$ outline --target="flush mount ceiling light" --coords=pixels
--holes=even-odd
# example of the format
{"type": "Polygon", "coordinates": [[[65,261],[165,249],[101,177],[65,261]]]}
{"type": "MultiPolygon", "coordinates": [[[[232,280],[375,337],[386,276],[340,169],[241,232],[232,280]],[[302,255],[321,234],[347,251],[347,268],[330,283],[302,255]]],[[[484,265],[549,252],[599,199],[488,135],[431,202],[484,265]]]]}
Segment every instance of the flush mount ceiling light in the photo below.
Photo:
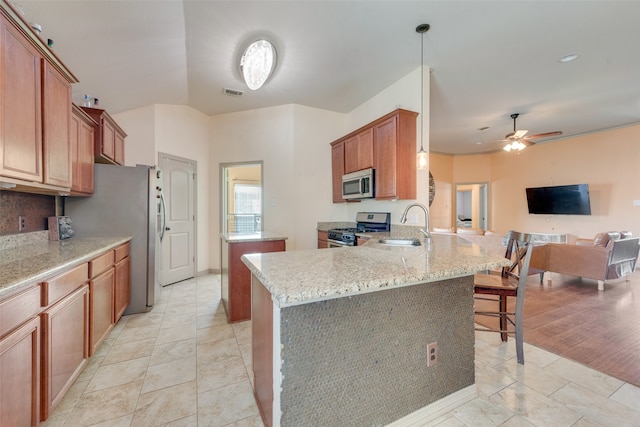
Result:
{"type": "Polygon", "coordinates": [[[276,59],[276,52],[274,46],[267,40],[261,39],[250,44],[244,52],[240,61],[240,68],[244,79],[249,89],[256,90],[263,86],[271,74],[275,67],[276,59]]]}
{"type": "Polygon", "coordinates": [[[559,62],[564,63],[570,62],[573,61],[579,57],[579,54],[575,53],[571,53],[571,54],[566,55],[561,58],[560,58],[559,62]]]}
{"type": "Polygon", "coordinates": [[[423,88],[424,82],[424,35],[430,28],[430,24],[421,24],[415,28],[417,33],[421,34],[421,74],[420,93],[421,97],[420,118],[420,149],[417,154],[417,161],[418,169],[423,170],[427,168],[428,160],[428,154],[423,147],[423,117],[422,117],[424,110],[424,92],[423,88]]]}

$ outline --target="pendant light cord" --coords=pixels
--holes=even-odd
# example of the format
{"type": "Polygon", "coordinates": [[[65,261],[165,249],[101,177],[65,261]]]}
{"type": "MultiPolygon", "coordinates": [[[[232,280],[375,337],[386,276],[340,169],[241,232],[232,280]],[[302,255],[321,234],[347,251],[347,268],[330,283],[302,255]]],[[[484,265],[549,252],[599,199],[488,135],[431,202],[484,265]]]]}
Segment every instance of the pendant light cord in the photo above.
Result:
{"type": "Polygon", "coordinates": [[[422,24],[416,27],[416,32],[421,33],[421,69],[420,76],[421,80],[420,85],[420,143],[420,152],[424,152],[423,143],[423,131],[424,99],[424,35],[430,28],[430,24],[422,24]]]}
{"type": "Polygon", "coordinates": [[[421,99],[420,122],[420,135],[421,151],[423,151],[423,130],[424,98],[424,90],[423,88],[424,82],[424,33],[423,31],[421,34],[421,74],[420,72],[421,80],[420,89],[421,99]]]}

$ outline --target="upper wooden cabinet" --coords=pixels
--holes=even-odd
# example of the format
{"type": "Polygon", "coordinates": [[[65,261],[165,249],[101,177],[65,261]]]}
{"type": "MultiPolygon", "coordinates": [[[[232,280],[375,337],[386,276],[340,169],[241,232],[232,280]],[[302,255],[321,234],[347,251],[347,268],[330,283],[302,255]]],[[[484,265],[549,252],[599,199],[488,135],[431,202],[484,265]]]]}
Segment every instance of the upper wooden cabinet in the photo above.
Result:
{"type": "Polygon", "coordinates": [[[0,175],[35,182],[43,182],[42,161],[41,71],[40,55],[27,39],[2,16],[0,20],[0,44],[2,48],[0,52],[0,93],[1,97],[0,112],[0,175]]]}
{"type": "Polygon", "coordinates": [[[416,118],[418,113],[402,109],[398,109],[331,143],[332,149],[332,159],[333,203],[344,202],[342,198],[342,174],[373,167],[374,171],[375,199],[415,199],[417,182],[416,161],[416,118]]]}
{"type": "Polygon", "coordinates": [[[345,160],[345,173],[349,173],[365,169],[372,168],[374,165],[373,128],[368,128],[363,131],[345,140],[344,142],[345,160]]]}
{"type": "Polygon", "coordinates": [[[118,125],[115,121],[105,110],[86,107],[80,107],[99,125],[95,135],[94,154],[96,163],[103,163],[124,165],[124,141],[126,134],[118,125]]]}
{"type": "Polygon", "coordinates": [[[71,110],[71,84],[78,80],[59,60],[16,11],[7,2],[0,2],[0,180],[11,186],[25,186],[35,192],[54,193],[68,193],[71,186],[71,148],[69,142],[69,134],[71,110]]]}
{"type": "Polygon", "coordinates": [[[376,199],[415,199],[417,182],[416,147],[416,113],[404,110],[396,110],[393,115],[387,116],[380,122],[376,122],[374,128],[375,183],[376,199]]]}
{"type": "Polygon", "coordinates": [[[71,84],[58,72],[43,59],[42,63],[43,77],[43,133],[44,183],[62,187],[71,187],[72,181],[72,149],[70,141],[71,103],[71,84]]]}
{"type": "Polygon", "coordinates": [[[93,170],[94,160],[94,141],[97,124],[84,111],[73,103],[72,112],[70,134],[70,142],[72,150],[72,194],[77,195],[89,195],[93,193],[94,187],[94,174],[93,170]]]}
{"type": "Polygon", "coordinates": [[[333,203],[345,202],[342,196],[342,177],[345,172],[344,164],[345,162],[344,145],[344,141],[339,141],[332,143],[332,185],[333,203]]]}

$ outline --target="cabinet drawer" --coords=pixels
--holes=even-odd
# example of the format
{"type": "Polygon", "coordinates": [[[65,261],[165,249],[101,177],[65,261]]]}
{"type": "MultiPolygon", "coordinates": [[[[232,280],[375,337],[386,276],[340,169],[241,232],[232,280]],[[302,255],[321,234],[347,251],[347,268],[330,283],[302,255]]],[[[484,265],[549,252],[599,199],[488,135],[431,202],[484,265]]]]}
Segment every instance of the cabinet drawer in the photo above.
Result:
{"type": "Polygon", "coordinates": [[[130,243],[127,243],[115,249],[115,261],[116,263],[123,259],[124,258],[129,255],[130,251],[130,243]]]}
{"type": "Polygon", "coordinates": [[[86,263],[47,281],[42,283],[42,293],[43,297],[42,301],[42,305],[45,306],[52,304],[61,298],[69,294],[87,282],[89,277],[88,272],[88,264],[86,263]]]}
{"type": "Polygon", "coordinates": [[[113,267],[114,261],[114,252],[115,251],[111,250],[89,262],[89,277],[93,278],[105,271],[109,268],[113,267]]]}
{"type": "Polygon", "coordinates": [[[0,337],[31,318],[35,316],[40,312],[41,304],[41,287],[38,285],[0,302],[0,337]]]}

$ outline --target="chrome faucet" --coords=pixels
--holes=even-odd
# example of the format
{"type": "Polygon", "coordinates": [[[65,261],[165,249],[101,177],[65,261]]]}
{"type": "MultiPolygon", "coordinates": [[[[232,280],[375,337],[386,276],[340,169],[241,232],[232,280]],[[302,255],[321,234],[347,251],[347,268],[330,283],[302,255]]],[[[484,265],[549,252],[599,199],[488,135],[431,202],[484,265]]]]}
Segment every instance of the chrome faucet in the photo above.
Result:
{"type": "Polygon", "coordinates": [[[429,242],[431,240],[430,227],[429,215],[429,211],[427,207],[422,204],[418,203],[415,203],[408,205],[401,217],[400,222],[403,224],[405,224],[407,220],[407,215],[409,210],[413,207],[419,207],[424,212],[425,218],[425,226],[426,230],[420,229],[419,230],[426,238],[429,242]]]}

